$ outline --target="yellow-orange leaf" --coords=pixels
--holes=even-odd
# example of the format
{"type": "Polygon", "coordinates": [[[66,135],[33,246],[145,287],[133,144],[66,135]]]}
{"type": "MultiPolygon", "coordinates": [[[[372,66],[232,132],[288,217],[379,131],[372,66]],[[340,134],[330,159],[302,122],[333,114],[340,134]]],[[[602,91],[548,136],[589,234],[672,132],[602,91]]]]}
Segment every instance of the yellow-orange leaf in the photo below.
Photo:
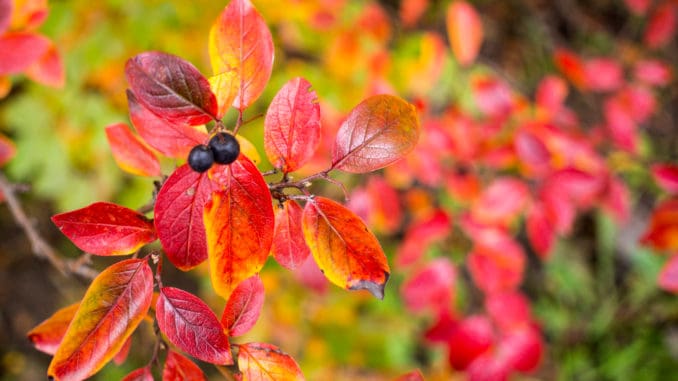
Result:
{"type": "Polygon", "coordinates": [[[238,362],[239,368],[242,374],[242,381],[303,381],[304,377],[296,361],[290,356],[282,351],[277,347],[273,345],[265,343],[247,343],[239,346],[238,362]]]}
{"type": "Polygon", "coordinates": [[[376,238],[358,216],[337,202],[321,197],[317,197],[308,202],[304,209],[302,224],[305,239],[316,262],[325,275],[332,283],[349,290],[365,289],[379,299],[383,299],[384,293],[384,286],[388,279],[390,271],[385,254],[376,238]]]}
{"type": "Polygon", "coordinates": [[[48,354],[53,355],[56,351],[63,338],[65,333],[77,310],[80,304],[79,302],[58,310],[51,316],[27,333],[28,339],[32,342],[36,349],[48,354]]]}
{"type": "Polygon", "coordinates": [[[483,29],[481,21],[474,7],[465,1],[455,1],[448,7],[446,19],[448,35],[452,50],[459,63],[465,66],[473,63],[479,51],[483,38],[483,29]]]}
{"type": "Polygon", "coordinates": [[[159,161],[155,155],[131,130],[125,123],[116,123],[106,127],[105,132],[114,158],[117,164],[122,170],[135,175],[144,176],[159,176],[161,173],[159,161]]]}
{"type": "Polygon", "coordinates": [[[109,267],[96,277],[88,289],[73,319],[66,332],[63,340],[56,352],[48,369],[48,375],[55,380],[77,380],[87,378],[94,374],[116,355],[147,313],[151,303],[153,287],[153,275],[146,259],[129,259],[117,263],[109,267]]]}

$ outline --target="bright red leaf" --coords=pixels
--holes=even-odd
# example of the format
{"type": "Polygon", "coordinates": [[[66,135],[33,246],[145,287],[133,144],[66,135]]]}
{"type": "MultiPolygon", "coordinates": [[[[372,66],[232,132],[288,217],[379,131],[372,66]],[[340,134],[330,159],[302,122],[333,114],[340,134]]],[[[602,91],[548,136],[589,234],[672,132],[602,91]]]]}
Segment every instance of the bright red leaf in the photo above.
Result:
{"type": "Polygon", "coordinates": [[[229,336],[239,336],[248,332],[255,324],[260,314],[264,301],[264,286],[259,276],[255,275],[241,282],[235,289],[229,298],[221,319],[221,324],[229,330],[229,336]]]}
{"type": "Polygon", "coordinates": [[[481,74],[471,76],[471,89],[475,103],[479,110],[486,115],[492,117],[505,117],[510,113],[514,106],[514,97],[511,89],[505,81],[490,75],[481,74]]]}
{"type": "Polygon", "coordinates": [[[516,291],[492,294],[487,296],[485,303],[485,307],[489,315],[498,327],[504,331],[507,331],[528,326],[531,324],[532,320],[529,303],[528,299],[522,294],[516,291]]]}
{"type": "Polygon", "coordinates": [[[535,100],[538,105],[552,112],[559,110],[563,104],[568,94],[568,87],[566,82],[561,77],[554,75],[547,75],[540,82],[535,95],[535,100]]]}
{"type": "Polygon", "coordinates": [[[428,308],[434,311],[440,311],[449,309],[454,304],[454,300],[456,276],[456,270],[450,260],[446,258],[439,258],[430,262],[423,267],[412,274],[404,281],[401,291],[405,305],[411,312],[420,312],[428,308]]]}
{"type": "Polygon", "coordinates": [[[403,216],[399,193],[382,177],[374,176],[370,176],[364,188],[358,188],[353,190],[347,206],[366,222],[375,232],[393,233],[400,228],[403,216]]]}
{"type": "Polygon", "coordinates": [[[540,203],[535,203],[528,211],[526,216],[525,227],[528,239],[534,251],[538,254],[540,258],[544,259],[548,258],[555,239],[555,233],[554,228],[549,220],[542,204],[540,203]]]}
{"type": "Polygon", "coordinates": [[[267,343],[248,343],[239,345],[238,362],[240,372],[242,373],[243,381],[276,381],[283,380],[285,381],[304,380],[304,377],[298,365],[292,357],[283,352],[275,346],[267,343]]]}
{"type": "Polygon", "coordinates": [[[145,366],[147,367],[140,368],[133,371],[126,375],[121,381],[153,381],[153,376],[149,367],[150,366],[145,366]]]}
{"type": "Polygon", "coordinates": [[[477,222],[481,224],[502,226],[506,226],[511,223],[515,219],[525,206],[529,196],[529,191],[525,183],[515,178],[504,177],[495,179],[483,192],[477,202],[472,206],[471,213],[472,218],[477,222]]]}
{"type": "Polygon", "coordinates": [[[28,338],[38,350],[51,355],[55,353],[65,334],[67,329],[81,303],[78,302],[58,310],[51,316],[32,329],[27,334],[28,338]]]}
{"type": "Polygon", "coordinates": [[[212,284],[216,293],[227,299],[239,283],[259,272],[266,261],[273,241],[274,223],[274,216],[270,194],[265,181],[256,166],[241,154],[237,161],[229,165],[216,165],[209,172],[212,180],[219,184],[222,188],[212,194],[212,199],[206,204],[203,217],[207,234],[208,254],[212,284]]]}
{"type": "MultiPolygon", "coordinates": [[[[261,95],[271,75],[274,56],[274,48],[271,34],[265,22],[249,0],[232,0],[220,15],[211,28],[209,38],[209,54],[214,74],[235,73],[234,79],[237,93],[232,105],[241,111],[247,108],[261,95]]],[[[232,98],[218,93],[219,100],[232,98]]],[[[221,111],[230,105],[220,104],[221,111]]],[[[224,91],[229,92],[232,87],[228,86],[224,91]]]]}
{"type": "Polygon", "coordinates": [[[131,254],[144,245],[157,239],[153,222],[140,213],[125,207],[105,202],[97,202],[84,208],[52,216],[53,223],[80,249],[91,254],[106,256],[131,254]]]}
{"type": "Polygon", "coordinates": [[[580,89],[586,87],[586,75],[584,67],[584,64],[579,56],[567,49],[557,48],[554,54],[554,59],[556,67],[564,74],[567,79],[580,89]]]}
{"type": "Polygon", "coordinates": [[[16,149],[14,143],[8,138],[0,133],[0,167],[4,165],[8,162],[14,157],[16,153],[16,149]]]}
{"type": "Polygon", "coordinates": [[[128,60],[125,69],[126,76],[132,90],[138,101],[145,107],[163,119],[175,123],[186,123],[190,125],[198,125],[206,123],[216,118],[217,110],[217,102],[215,96],[211,91],[209,83],[192,64],[176,56],[160,52],[144,52],[128,60]]]}
{"type": "Polygon", "coordinates": [[[659,250],[673,251],[678,250],[678,199],[667,199],[656,206],[653,213],[648,227],[642,236],[640,241],[644,244],[659,250]]]}
{"type": "Polygon", "coordinates": [[[158,176],[161,174],[159,161],[150,149],[149,149],[135,136],[127,125],[123,123],[117,123],[105,127],[106,135],[114,158],[119,167],[123,170],[132,174],[142,176],[158,176]]]}
{"type": "Polygon", "coordinates": [[[233,364],[229,341],[224,329],[217,317],[201,299],[183,290],[171,287],[162,287],[156,306],[156,317],[159,328],[167,337],[169,341],[183,351],[196,358],[209,363],[224,365],[233,364]]]}
{"type": "Polygon", "coordinates": [[[487,294],[513,290],[522,282],[526,258],[521,246],[505,233],[486,229],[474,237],[475,249],[468,257],[467,264],[475,284],[487,294]]]}
{"type": "Polygon", "coordinates": [[[674,194],[678,193],[678,165],[670,163],[663,164],[658,164],[652,165],[651,170],[653,176],[655,181],[664,191],[669,193],[674,194]]]}
{"type": "Polygon", "coordinates": [[[478,315],[474,315],[466,318],[459,323],[452,332],[448,342],[448,360],[450,364],[454,369],[461,370],[466,370],[474,360],[488,350],[492,344],[494,339],[493,329],[490,320],[484,316],[478,315]]]}
{"type": "Polygon", "coordinates": [[[482,23],[478,14],[474,7],[465,1],[453,1],[447,9],[446,18],[447,31],[453,53],[460,64],[465,66],[473,63],[480,49],[483,39],[483,28],[482,23]]]}
{"type": "Polygon", "coordinates": [[[0,36],[0,57],[3,57],[0,61],[0,76],[19,73],[25,70],[31,65],[36,62],[47,53],[51,43],[46,37],[32,33],[24,32],[12,32],[0,36]]]}
{"type": "Polygon", "coordinates": [[[583,65],[585,81],[588,89],[594,91],[609,91],[614,90],[620,87],[624,81],[623,74],[623,70],[620,64],[615,60],[607,58],[596,58],[585,61],[584,66],[583,65]]]}
{"type": "Polygon", "coordinates": [[[275,208],[275,227],[271,252],[277,262],[288,269],[293,270],[301,265],[311,253],[304,239],[301,222],[302,220],[302,208],[298,205],[296,201],[289,200],[283,203],[282,208],[275,208]]]}
{"type": "Polygon", "coordinates": [[[162,373],[162,381],[204,381],[206,379],[201,369],[193,362],[182,355],[172,350],[169,349],[162,373]]]}
{"type": "Polygon", "coordinates": [[[354,173],[363,173],[373,171],[391,164],[411,151],[415,146],[418,140],[420,127],[415,107],[400,98],[390,95],[375,95],[363,101],[352,110],[339,128],[332,151],[332,168],[354,173]]]}
{"type": "Polygon", "coordinates": [[[210,199],[212,192],[218,189],[217,185],[211,181],[206,173],[199,173],[194,171],[187,165],[183,165],[175,170],[165,182],[157,195],[154,210],[155,224],[161,244],[169,260],[179,269],[187,271],[201,263],[208,257],[206,236],[203,218],[203,212],[206,202],[210,199]]]}
{"type": "Polygon", "coordinates": [[[272,100],[265,117],[264,126],[264,147],[269,160],[276,168],[280,168],[285,173],[294,171],[304,165],[313,155],[320,141],[320,109],[316,92],[311,89],[311,84],[305,79],[298,77],[286,83],[272,100]]]}
{"type": "Polygon", "coordinates": [[[487,351],[472,362],[468,368],[467,373],[467,381],[508,381],[511,369],[507,359],[502,356],[498,356],[491,351],[487,351]]]}
{"type": "Polygon", "coordinates": [[[153,290],[153,275],[146,259],[129,259],[113,264],[98,275],[89,287],[49,366],[48,375],[55,380],[85,379],[94,374],[116,355],[133,332],[146,315],[150,307],[153,290]]]}
{"type": "Polygon", "coordinates": [[[303,212],[302,226],[305,239],[316,262],[328,280],[340,287],[351,290],[365,289],[379,299],[383,299],[385,286],[390,272],[386,257],[377,239],[369,230],[362,220],[349,210],[335,201],[321,197],[316,197],[307,202],[303,212]]]}
{"type": "Polygon", "coordinates": [[[529,372],[535,370],[538,366],[543,356],[544,345],[538,331],[529,325],[520,329],[511,331],[501,338],[496,351],[498,357],[506,359],[507,364],[514,370],[524,372],[529,372]]]}
{"type": "Polygon", "coordinates": [[[650,16],[649,21],[644,34],[644,42],[651,48],[657,49],[666,45],[675,37],[676,27],[676,5],[669,1],[664,1],[654,10],[650,16]]]}

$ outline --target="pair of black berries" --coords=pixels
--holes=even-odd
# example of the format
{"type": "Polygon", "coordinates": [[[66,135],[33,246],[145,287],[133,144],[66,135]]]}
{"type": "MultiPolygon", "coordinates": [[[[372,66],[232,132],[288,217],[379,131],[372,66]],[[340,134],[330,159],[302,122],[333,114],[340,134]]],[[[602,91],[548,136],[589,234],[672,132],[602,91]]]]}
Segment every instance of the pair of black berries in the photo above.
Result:
{"type": "Polygon", "coordinates": [[[190,152],[188,158],[188,164],[195,172],[206,172],[215,162],[219,164],[230,164],[236,160],[240,152],[240,145],[236,138],[231,134],[224,132],[220,132],[211,138],[208,145],[201,144],[194,147],[190,152]]]}

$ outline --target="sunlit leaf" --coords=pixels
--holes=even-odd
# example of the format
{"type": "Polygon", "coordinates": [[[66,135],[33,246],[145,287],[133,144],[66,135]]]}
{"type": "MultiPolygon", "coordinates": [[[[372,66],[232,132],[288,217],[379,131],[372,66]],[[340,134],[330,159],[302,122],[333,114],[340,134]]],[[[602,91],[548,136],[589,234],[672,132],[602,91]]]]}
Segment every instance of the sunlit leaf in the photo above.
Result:
{"type": "Polygon", "coordinates": [[[8,162],[14,157],[16,153],[16,149],[14,143],[8,138],[0,133],[0,167],[4,165],[8,162]]]}
{"type": "Polygon", "coordinates": [[[32,33],[18,32],[13,32],[0,36],[0,57],[3,57],[0,61],[0,75],[15,74],[23,71],[42,57],[49,49],[51,42],[46,37],[32,33]]]}
{"type": "Polygon", "coordinates": [[[177,268],[186,271],[203,262],[207,257],[207,245],[205,229],[203,221],[203,210],[213,191],[217,189],[217,185],[211,181],[206,173],[199,173],[194,171],[187,165],[183,165],[175,170],[165,182],[157,195],[154,210],[155,224],[161,244],[168,258],[177,268]]]}
{"type": "Polygon", "coordinates": [[[132,91],[128,90],[127,93],[129,112],[132,123],[139,134],[145,142],[166,156],[184,159],[188,156],[189,151],[196,145],[205,143],[208,136],[204,127],[192,127],[185,123],[175,123],[164,120],[140,104],[132,91]]]}
{"type": "Polygon", "coordinates": [[[106,127],[105,132],[114,158],[119,167],[123,170],[132,174],[142,176],[158,176],[161,174],[159,161],[150,149],[149,149],[135,136],[127,125],[123,123],[116,123],[106,127]]]}
{"type": "Polygon", "coordinates": [[[261,158],[257,149],[255,145],[242,135],[239,134],[235,136],[240,146],[240,152],[245,156],[252,161],[253,164],[257,165],[261,162],[261,158]]]}
{"type": "Polygon", "coordinates": [[[298,365],[292,357],[284,353],[280,349],[273,345],[265,343],[248,343],[239,345],[238,364],[244,381],[285,381],[304,380],[304,377],[298,365]]]}
{"type": "MultiPolygon", "coordinates": [[[[225,75],[230,72],[235,72],[235,78],[237,89],[237,94],[232,105],[238,109],[243,110],[252,104],[262,93],[271,75],[274,55],[274,48],[271,34],[265,22],[249,0],[232,0],[212,26],[209,37],[209,53],[213,71],[216,76],[225,75]]],[[[226,92],[231,92],[234,86],[221,84],[216,90],[226,92]]],[[[230,99],[231,95],[218,94],[218,97],[224,101],[230,99]]],[[[231,78],[223,80],[227,83],[231,78]]]]}
{"type": "Polygon", "coordinates": [[[176,56],[160,52],[146,52],[138,55],[128,60],[124,70],[131,88],[139,102],[149,110],[167,121],[192,125],[198,125],[206,123],[216,118],[217,110],[217,100],[211,91],[209,82],[192,64],[176,56]]]}
{"type": "Polygon", "coordinates": [[[305,79],[298,77],[286,83],[273,99],[268,109],[264,123],[264,147],[269,160],[276,168],[280,168],[284,172],[291,172],[303,166],[313,155],[320,141],[320,110],[316,93],[311,88],[311,84],[305,79]]]}
{"type": "Polygon", "coordinates": [[[84,208],[52,216],[53,223],[80,249],[91,254],[107,256],[112,255],[126,255],[134,252],[144,245],[157,239],[153,222],[134,210],[114,204],[105,202],[97,202],[84,208]]]}
{"type": "Polygon", "coordinates": [[[419,136],[420,126],[415,107],[400,98],[390,95],[375,95],[358,104],[349,114],[339,129],[332,150],[332,168],[354,173],[365,173],[388,166],[408,153],[415,147],[419,136]]]}
{"type": "Polygon", "coordinates": [[[143,319],[150,307],[153,288],[153,275],[146,259],[129,259],[113,264],[98,275],[89,287],[50,364],[48,374],[56,380],[84,379],[94,374],[118,353],[127,339],[143,319]]]}
{"type": "Polygon", "coordinates": [[[339,203],[323,197],[317,197],[308,201],[303,212],[302,226],[305,239],[318,265],[328,279],[340,287],[351,290],[365,289],[379,299],[383,299],[384,293],[384,288],[389,276],[389,268],[386,257],[379,243],[360,218],[339,203]]]}
{"type": "Polygon", "coordinates": [[[227,365],[233,363],[229,342],[224,329],[217,317],[201,299],[183,290],[171,287],[162,287],[156,306],[156,317],[159,328],[167,337],[171,343],[190,355],[200,360],[214,364],[227,365]]]}
{"type": "Polygon", "coordinates": [[[239,283],[259,272],[268,257],[273,238],[274,216],[269,190],[261,174],[251,161],[241,154],[237,161],[229,165],[215,165],[209,173],[213,181],[219,184],[222,188],[213,193],[210,201],[205,205],[203,220],[206,227],[211,280],[216,293],[227,299],[239,283]]]}
{"type": "Polygon", "coordinates": [[[178,353],[169,349],[162,373],[162,381],[203,381],[206,379],[202,371],[195,363],[178,353]]]}
{"type": "Polygon", "coordinates": [[[453,53],[461,65],[469,65],[474,61],[480,49],[483,38],[483,27],[479,15],[473,6],[465,1],[453,1],[449,6],[447,10],[446,19],[447,31],[453,53]]]}
{"type": "Polygon", "coordinates": [[[239,85],[237,72],[235,70],[231,71],[226,71],[215,75],[209,78],[210,86],[217,99],[218,107],[218,117],[222,117],[233,103],[233,102],[238,94],[239,85]]]}
{"type": "Polygon", "coordinates": [[[222,325],[227,328],[229,332],[229,336],[239,336],[248,332],[255,324],[260,314],[264,301],[264,285],[257,274],[241,282],[235,289],[229,298],[221,319],[222,325]]]}
{"type": "Polygon", "coordinates": [[[145,367],[134,370],[125,376],[121,381],[153,381],[153,376],[149,367],[150,366],[145,366],[145,367]]]}
{"type": "Polygon", "coordinates": [[[78,302],[58,310],[51,316],[29,331],[27,334],[28,339],[32,342],[36,349],[48,354],[53,355],[56,351],[63,338],[70,323],[75,315],[80,303],[78,302]]]}
{"type": "Polygon", "coordinates": [[[294,200],[289,200],[283,203],[282,208],[275,208],[275,226],[272,245],[271,252],[277,262],[288,269],[293,270],[301,265],[306,259],[310,255],[310,251],[303,237],[303,233],[301,224],[302,218],[302,209],[294,200]]]}

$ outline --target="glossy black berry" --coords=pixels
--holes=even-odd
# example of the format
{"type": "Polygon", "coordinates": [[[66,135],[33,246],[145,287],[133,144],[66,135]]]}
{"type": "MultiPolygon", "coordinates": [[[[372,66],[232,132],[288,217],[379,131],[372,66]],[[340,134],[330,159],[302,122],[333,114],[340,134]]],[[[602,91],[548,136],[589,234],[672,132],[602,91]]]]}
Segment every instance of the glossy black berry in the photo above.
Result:
{"type": "Polygon", "coordinates": [[[235,137],[229,133],[221,132],[212,137],[209,142],[209,146],[211,149],[216,163],[223,164],[230,164],[236,160],[240,152],[240,147],[239,143],[235,137]]]}
{"type": "Polygon", "coordinates": [[[188,164],[194,171],[199,172],[205,172],[213,165],[214,161],[214,156],[212,150],[208,146],[204,145],[196,145],[190,152],[188,158],[188,164]]]}

